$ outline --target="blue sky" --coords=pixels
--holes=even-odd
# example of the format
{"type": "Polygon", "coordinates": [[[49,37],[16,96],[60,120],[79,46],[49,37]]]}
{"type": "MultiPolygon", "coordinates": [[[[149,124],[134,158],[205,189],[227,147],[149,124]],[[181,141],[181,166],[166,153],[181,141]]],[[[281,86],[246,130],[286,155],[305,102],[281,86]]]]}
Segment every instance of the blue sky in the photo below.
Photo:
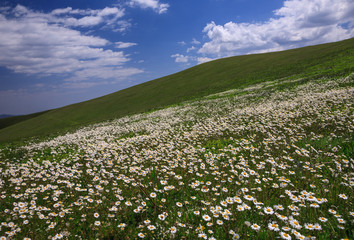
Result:
{"type": "Polygon", "coordinates": [[[16,0],[8,1],[0,0],[0,114],[26,114],[51,109],[101,96],[147,81],[171,74],[213,59],[230,56],[283,50],[351,38],[354,34],[354,5],[352,0],[165,0],[16,0]]]}

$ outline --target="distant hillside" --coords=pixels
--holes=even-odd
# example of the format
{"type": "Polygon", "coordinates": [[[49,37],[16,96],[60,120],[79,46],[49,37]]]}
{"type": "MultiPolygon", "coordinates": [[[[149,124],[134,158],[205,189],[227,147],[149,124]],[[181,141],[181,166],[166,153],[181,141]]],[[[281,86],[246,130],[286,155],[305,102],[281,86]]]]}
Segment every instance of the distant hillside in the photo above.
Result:
{"type": "Polygon", "coordinates": [[[5,118],[6,118],[14,116],[15,115],[1,114],[0,115],[0,119],[5,118]]]}
{"type": "Polygon", "coordinates": [[[42,112],[41,112],[25,115],[16,116],[12,115],[0,115],[0,129],[2,129],[20,122],[30,119],[34,117],[36,117],[44,113],[48,112],[49,111],[44,111],[42,112]]]}
{"type": "Polygon", "coordinates": [[[354,38],[343,41],[301,48],[278,52],[231,57],[208,62],[168,76],[140,84],[102,97],[52,110],[35,115],[26,115],[29,119],[20,119],[16,117],[4,128],[0,130],[0,142],[8,142],[34,136],[43,136],[76,128],[86,124],[98,122],[132,114],[144,112],[160,108],[186,100],[194,99],[214,93],[231,89],[245,87],[257,83],[292,76],[297,78],[302,77],[308,80],[314,78],[349,75],[354,69],[354,38]]]}

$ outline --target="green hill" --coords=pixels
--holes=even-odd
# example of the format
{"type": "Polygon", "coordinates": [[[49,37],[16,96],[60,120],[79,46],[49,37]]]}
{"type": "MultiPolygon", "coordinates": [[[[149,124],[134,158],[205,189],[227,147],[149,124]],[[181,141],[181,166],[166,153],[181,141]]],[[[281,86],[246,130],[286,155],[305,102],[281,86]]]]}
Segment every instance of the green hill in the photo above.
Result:
{"type": "Polygon", "coordinates": [[[35,136],[45,136],[73,129],[88,124],[116,118],[132,114],[144,112],[204,96],[226,90],[245,87],[256,83],[288,77],[301,77],[308,81],[314,78],[349,75],[354,69],[354,38],[347,40],[278,52],[231,57],[208,62],[168,76],[147,82],[99,98],[40,113],[0,120],[0,142],[8,142],[35,136]]]}
{"type": "Polygon", "coordinates": [[[39,112],[31,114],[26,115],[14,116],[8,115],[10,116],[5,115],[5,117],[1,118],[0,119],[0,129],[2,129],[20,122],[36,117],[49,111],[42,111],[44,112],[39,112]]]}

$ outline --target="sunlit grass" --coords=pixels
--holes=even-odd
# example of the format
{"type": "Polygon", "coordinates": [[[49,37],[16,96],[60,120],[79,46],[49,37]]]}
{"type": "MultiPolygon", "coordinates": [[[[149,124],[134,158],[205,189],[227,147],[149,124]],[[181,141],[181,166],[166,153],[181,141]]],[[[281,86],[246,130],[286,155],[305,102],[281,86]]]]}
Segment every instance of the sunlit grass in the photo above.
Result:
{"type": "Polygon", "coordinates": [[[235,239],[353,239],[354,210],[353,205],[354,170],[353,151],[353,75],[346,78],[320,80],[311,82],[289,79],[289,85],[278,81],[253,86],[247,89],[230,91],[145,114],[136,115],[90,126],[71,133],[41,142],[27,143],[23,146],[5,146],[1,148],[0,169],[0,239],[235,239]],[[297,82],[296,86],[291,85],[291,81],[297,82]]]}

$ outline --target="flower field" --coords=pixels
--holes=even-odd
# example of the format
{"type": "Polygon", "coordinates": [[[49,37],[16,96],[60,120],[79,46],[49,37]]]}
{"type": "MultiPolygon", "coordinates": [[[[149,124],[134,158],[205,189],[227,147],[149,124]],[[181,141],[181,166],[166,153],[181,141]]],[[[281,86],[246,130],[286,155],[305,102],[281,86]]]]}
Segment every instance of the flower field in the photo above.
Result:
{"type": "Polygon", "coordinates": [[[86,127],[62,136],[40,141],[24,142],[21,146],[5,145],[0,148],[0,239],[339,239],[354,239],[354,177],[353,144],[354,117],[353,113],[354,91],[352,74],[345,78],[312,80],[300,79],[286,79],[254,85],[248,88],[232,90],[145,114],[134,115],[86,127]]]}

